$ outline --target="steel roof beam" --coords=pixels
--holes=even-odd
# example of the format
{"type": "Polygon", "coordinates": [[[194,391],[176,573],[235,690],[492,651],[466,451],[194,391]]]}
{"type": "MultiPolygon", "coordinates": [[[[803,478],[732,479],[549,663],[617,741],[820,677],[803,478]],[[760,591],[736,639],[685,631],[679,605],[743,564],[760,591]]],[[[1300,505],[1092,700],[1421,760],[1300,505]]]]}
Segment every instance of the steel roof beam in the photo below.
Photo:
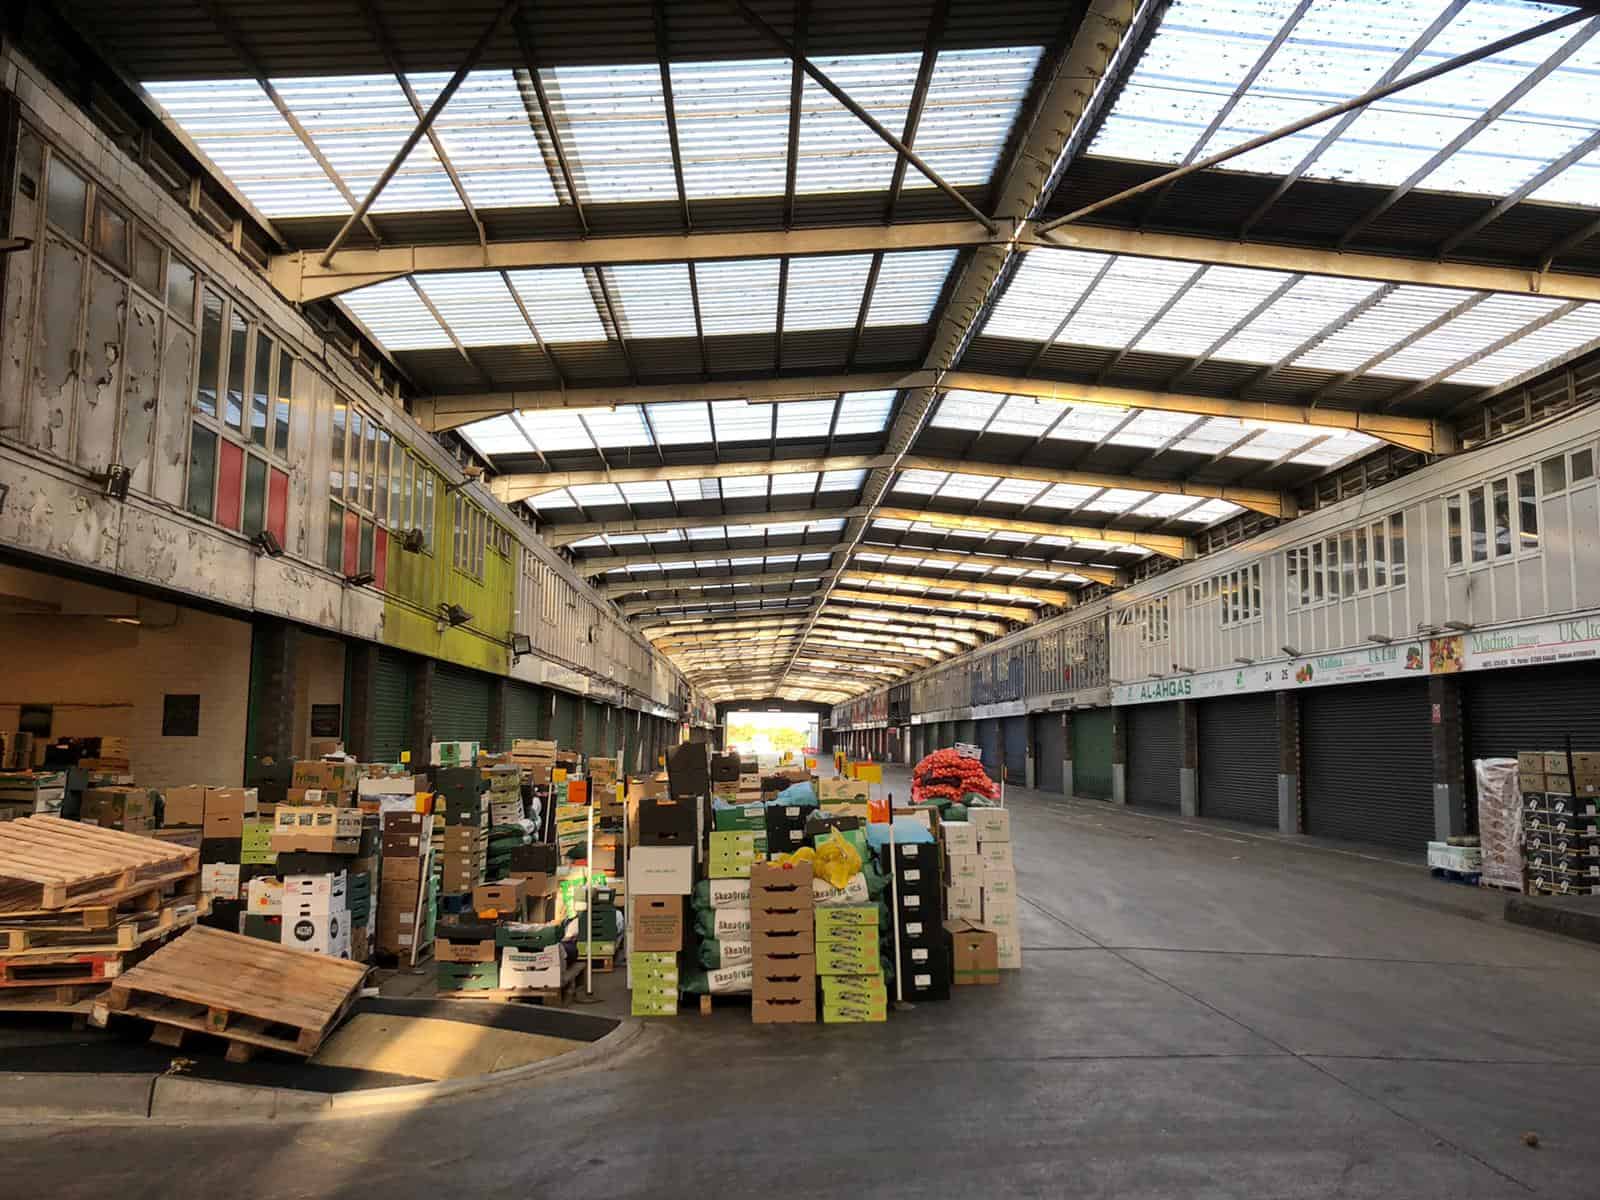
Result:
{"type": "MultiPolygon", "coordinates": [[[[854,558],[873,553],[916,556],[927,562],[941,566],[981,565],[986,567],[1073,572],[1098,583],[1121,587],[1128,581],[1124,572],[1056,559],[1029,558],[995,554],[946,550],[937,551],[879,543],[862,543],[854,547],[854,558]]],[[[752,549],[705,551],[685,551],[656,555],[648,554],[581,557],[573,564],[576,571],[586,576],[597,576],[613,570],[635,567],[660,567],[757,556],[782,558],[800,554],[833,554],[852,550],[848,543],[835,543],[830,545],[806,545],[752,549]]],[[[696,572],[701,576],[717,568],[698,567],[696,572]]]]}
{"type": "Polygon", "coordinates": [[[1030,521],[1008,517],[952,514],[905,508],[880,508],[873,513],[874,518],[927,524],[943,530],[1002,531],[1142,547],[1169,558],[1184,560],[1196,557],[1192,539],[1152,533],[1091,526],[1068,526],[1052,522],[1030,521]]]}
{"type": "MultiPolygon", "coordinates": [[[[548,544],[558,548],[600,534],[641,534],[689,528],[812,522],[821,519],[845,519],[865,512],[864,508],[822,508],[806,507],[780,509],[750,513],[688,516],[681,515],[653,518],[623,518],[612,521],[569,523],[540,526],[540,532],[548,544]]],[[[727,553],[723,550],[707,548],[710,555],[727,553]]]]}
{"type": "MultiPolygon", "coordinates": [[[[839,570],[838,576],[842,584],[860,587],[860,581],[875,581],[896,589],[927,589],[927,594],[938,594],[944,589],[986,596],[1026,598],[1059,608],[1071,607],[1075,602],[1073,592],[1065,588],[1056,588],[982,580],[926,577],[902,573],[894,573],[847,566],[839,570]]],[[[909,590],[910,595],[925,594],[909,590]]]]}
{"type": "Polygon", "coordinates": [[[1033,622],[1039,615],[1038,610],[1017,606],[1010,606],[969,600],[958,597],[930,596],[884,591],[835,588],[830,597],[841,602],[870,605],[882,608],[895,609],[900,607],[921,608],[932,611],[971,614],[1024,624],[1033,622]]]}

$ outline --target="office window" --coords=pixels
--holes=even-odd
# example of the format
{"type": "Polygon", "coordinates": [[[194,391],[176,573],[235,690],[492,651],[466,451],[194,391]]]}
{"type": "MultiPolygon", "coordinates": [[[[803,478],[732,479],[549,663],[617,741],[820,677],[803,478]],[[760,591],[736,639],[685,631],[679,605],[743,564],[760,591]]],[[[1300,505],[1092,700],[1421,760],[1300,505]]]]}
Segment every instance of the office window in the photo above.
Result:
{"type": "Polygon", "coordinates": [[[1404,585],[1406,581],[1406,561],[1405,524],[1403,513],[1395,513],[1389,518],[1390,532],[1390,574],[1391,584],[1396,587],[1404,585]]]}
{"type": "Polygon", "coordinates": [[[1539,505],[1534,471],[1530,469],[1519,472],[1516,477],[1518,498],[1518,530],[1519,548],[1525,551],[1538,549],[1539,543],[1539,505]]]}
{"type": "Polygon", "coordinates": [[[1491,487],[1493,526],[1494,537],[1493,541],[1495,557],[1506,557],[1512,554],[1512,538],[1509,483],[1504,478],[1492,482],[1491,487]]]}
{"type": "Polygon", "coordinates": [[[1463,546],[1462,500],[1460,495],[1453,495],[1445,498],[1448,565],[1459,565],[1464,562],[1463,546]]]}

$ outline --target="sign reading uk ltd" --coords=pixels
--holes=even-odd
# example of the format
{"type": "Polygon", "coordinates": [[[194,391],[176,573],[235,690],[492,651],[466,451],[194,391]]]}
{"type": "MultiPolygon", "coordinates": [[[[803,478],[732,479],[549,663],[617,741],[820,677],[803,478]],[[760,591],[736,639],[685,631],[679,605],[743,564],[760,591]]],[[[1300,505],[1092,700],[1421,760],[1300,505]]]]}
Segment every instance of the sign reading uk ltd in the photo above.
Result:
{"type": "Polygon", "coordinates": [[[1186,674],[1112,687],[1112,704],[1116,706],[1417,677],[1600,658],[1600,618],[1581,617],[1445,635],[1223,670],[1186,674]]]}

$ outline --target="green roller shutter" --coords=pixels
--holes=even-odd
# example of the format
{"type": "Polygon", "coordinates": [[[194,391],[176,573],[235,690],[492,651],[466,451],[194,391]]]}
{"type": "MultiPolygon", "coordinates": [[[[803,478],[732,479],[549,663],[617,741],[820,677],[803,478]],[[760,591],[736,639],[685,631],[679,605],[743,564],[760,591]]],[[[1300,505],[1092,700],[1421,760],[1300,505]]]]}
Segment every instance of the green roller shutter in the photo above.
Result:
{"type": "Polygon", "coordinates": [[[553,694],[555,707],[550,728],[550,739],[555,741],[560,749],[569,751],[577,749],[575,737],[577,707],[583,702],[570,694],[559,692],[553,694]]]}
{"type": "Polygon", "coordinates": [[[507,686],[506,705],[506,735],[508,739],[527,738],[537,738],[542,715],[547,710],[548,698],[535,687],[524,683],[512,682],[507,686]]]}
{"type": "Polygon", "coordinates": [[[1072,715],[1073,742],[1072,755],[1074,792],[1079,795],[1104,799],[1112,797],[1112,756],[1113,722],[1111,709],[1076,710],[1072,715]]]}
{"type": "MultiPolygon", "coordinates": [[[[374,691],[374,709],[371,722],[373,744],[370,751],[375,761],[382,763],[399,762],[402,750],[409,749],[412,708],[412,686],[409,660],[403,654],[380,648],[377,658],[374,691]]],[[[412,756],[419,762],[423,756],[419,754],[412,756]]]]}
{"type": "Polygon", "coordinates": [[[435,741],[488,741],[490,720],[490,676],[440,663],[436,667],[434,681],[432,735],[435,741]]]}

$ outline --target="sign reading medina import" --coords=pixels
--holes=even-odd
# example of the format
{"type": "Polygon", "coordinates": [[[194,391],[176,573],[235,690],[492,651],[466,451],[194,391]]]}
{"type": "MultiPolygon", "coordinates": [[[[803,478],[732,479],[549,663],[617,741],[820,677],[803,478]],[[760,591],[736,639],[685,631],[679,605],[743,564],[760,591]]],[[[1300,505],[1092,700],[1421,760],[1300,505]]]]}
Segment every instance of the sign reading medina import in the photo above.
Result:
{"type": "Polygon", "coordinates": [[[1600,618],[1586,616],[1414,639],[1223,670],[1183,674],[1113,687],[1112,704],[1127,705],[1182,699],[1198,699],[1241,694],[1567,662],[1600,658],[1600,618]]]}

